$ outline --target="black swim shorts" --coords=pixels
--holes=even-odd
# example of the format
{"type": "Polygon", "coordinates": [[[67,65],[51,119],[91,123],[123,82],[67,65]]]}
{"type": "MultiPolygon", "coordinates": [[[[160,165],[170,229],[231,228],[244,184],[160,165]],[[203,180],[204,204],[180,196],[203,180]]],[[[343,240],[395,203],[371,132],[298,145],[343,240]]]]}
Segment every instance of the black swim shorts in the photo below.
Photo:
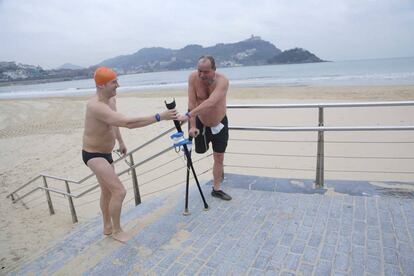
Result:
{"type": "Polygon", "coordinates": [[[199,135],[195,139],[195,151],[198,153],[205,153],[209,148],[209,143],[212,142],[213,151],[219,153],[224,153],[226,149],[229,137],[228,126],[228,120],[226,115],[221,122],[224,126],[219,133],[213,135],[210,128],[203,125],[197,116],[196,119],[196,127],[200,131],[199,135]]]}
{"type": "Polygon", "coordinates": [[[89,152],[82,150],[82,157],[85,164],[86,165],[89,160],[95,158],[103,158],[107,160],[109,164],[112,164],[113,162],[112,154],[110,153],[89,152]]]}

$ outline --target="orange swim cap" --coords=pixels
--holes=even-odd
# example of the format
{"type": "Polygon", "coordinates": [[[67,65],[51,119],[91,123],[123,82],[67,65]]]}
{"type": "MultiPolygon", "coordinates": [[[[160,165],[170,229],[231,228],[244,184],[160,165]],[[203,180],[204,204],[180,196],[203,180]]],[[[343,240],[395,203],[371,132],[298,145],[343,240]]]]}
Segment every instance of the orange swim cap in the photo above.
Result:
{"type": "Polygon", "coordinates": [[[117,76],[115,72],[109,68],[105,67],[101,67],[97,68],[94,74],[94,79],[97,86],[105,85],[107,83],[117,78],[117,76]]]}

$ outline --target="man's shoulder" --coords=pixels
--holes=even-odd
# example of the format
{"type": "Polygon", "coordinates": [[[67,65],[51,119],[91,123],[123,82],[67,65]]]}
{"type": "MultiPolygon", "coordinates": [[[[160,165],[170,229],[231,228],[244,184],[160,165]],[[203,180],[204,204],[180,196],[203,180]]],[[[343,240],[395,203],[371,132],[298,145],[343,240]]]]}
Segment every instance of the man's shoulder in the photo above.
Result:
{"type": "Polygon", "coordinates": [[[195,81],[198,77],[197,71],[194,71],[190,73],[189,78],[190,81],[195,81]]]}
{"type": "Polygon", "coordinates": [[[224,81],[228,81],[228,79],[223,73],[217,72],[216,71],[216,75],[218,79],[224,81]]]}
{"type": "Polygon", "coordinates": [[[87,104],[87,109],[93,112],[98,112],[106,109],[110,107],[107,104],[103,103],[100,101],[96,99],[93,98],[89,100],[87,104]]]}
{"type": "Polygon", "coordinates": [[[96,98],[97,97],[93,97],[89,99],[87,103],[87,108],[92,108],[96,106],[98,102],[96,98]]]}

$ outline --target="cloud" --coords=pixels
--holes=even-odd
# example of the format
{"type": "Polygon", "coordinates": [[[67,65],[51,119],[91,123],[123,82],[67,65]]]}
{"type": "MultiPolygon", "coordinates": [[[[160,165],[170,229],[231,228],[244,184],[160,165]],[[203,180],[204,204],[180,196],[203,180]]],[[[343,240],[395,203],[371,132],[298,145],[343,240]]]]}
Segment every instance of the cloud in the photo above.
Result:
{"type": "Polygon", "coordinates": [[[31,64],[38,64],[47,68],[56,67],[66,62],[87,66],[98,63],[105,59],[119,55],[132,53],[144,47],[158,46],[177,49],[189,44],[198,44],[209,46],[222,42],[227,43],[239,41],[247,38],[252,34],[259,35],[283,50],[294,47],[303,47],[326,59],[351,59],[402,56],[414,56],[414,35],[412,26],[414,25],[414,5],[411,1],[396,0],[392,1],[382,0],[340,0],[336,1],[322,0],[313,1],[309,0],[295,1],[281,0],[235,1],[231,0],[202,2],[193,1],[127,0],[114,1],[98,0],[83,1],[43,0],[24,1],[14,0],[2,0],[0,4],[0,19],[2,43],[0,45],[0,60],[10,60],[31,64]]]}

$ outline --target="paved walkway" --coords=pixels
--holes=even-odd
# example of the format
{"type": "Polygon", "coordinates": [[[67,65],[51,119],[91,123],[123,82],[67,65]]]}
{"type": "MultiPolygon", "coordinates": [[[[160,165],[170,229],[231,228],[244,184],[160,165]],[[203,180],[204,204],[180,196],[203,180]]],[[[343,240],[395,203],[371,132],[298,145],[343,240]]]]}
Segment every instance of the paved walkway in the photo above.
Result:
{"type": "Polygon", "coordinates": [[[184,195],[183,190],[168,196],[160,196],[124,213],[123,222],[135,234],[133,239],[124,245],[102,236],[100,218],[79,226],[74,232],[62,241],[46,250],[43,254],[27,262],[15,274],[46,274],[123,275],[314,275],[414,275],[414,201],[410,192],[397,190],[399,197],[389,196],[389,192],[374,187],[368,182],[328,181],[327,190],[313,190],[310,181],[280,179],[234,175],[228,174],[223,188],[233,196],[233,201],[225,202],[211,197],[209,184],[202,185],[211,210],[204,211],[201,199],[195,186],[191,186],[190,201],[190,216],[183,216],[184,195]]]}

